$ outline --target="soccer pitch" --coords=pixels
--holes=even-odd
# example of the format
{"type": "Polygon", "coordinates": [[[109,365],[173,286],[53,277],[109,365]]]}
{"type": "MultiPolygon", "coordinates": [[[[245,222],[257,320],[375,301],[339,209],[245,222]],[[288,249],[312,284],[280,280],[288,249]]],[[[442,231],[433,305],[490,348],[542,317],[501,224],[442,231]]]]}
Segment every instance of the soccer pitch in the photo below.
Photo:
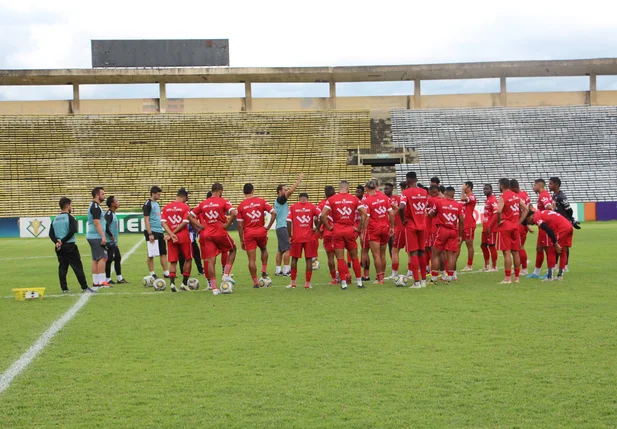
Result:
{"type": "MultiPolygon", "coordinates": [[[[123,274],[131,283],[94,294],[0,397],[0,424],[4,427],[212,427],[235,428],[266,427],[501,427],[616,427],[617,419],[617,289],[613,271],[617,244],[617,223],[586,223],[575,235],[570,268],[563,283],[522,279],[520,285],[497,285],[504,273],[463,273],[457,283],[416,290],[368,284],[366,290],[330,286],[325,254],[320,250],[321,269],[313,274],[313,290],[303,290],[304,261],[299,261],[299,289],[285,290],[289,278],[274,277],[275,236],[270,236],[270,274],[274,282],[272,288],[252,290],[245,252],[240,251],[233,270],[237,282],[234,294],[214,296],[203,288],[193,292],[154,292],[141,286],[141,278],[146,275],[145,242],[123,264],[123,274]]],[[[38,338],[82,297],[74,275],[69,271],[70,296],[58,296],[57,264],[50,240],[2,239],[0,254],[6,281],[0,285],[0,373],[4,373],[38,338]],[[16,303],[10,289],[25,286],[46,286],[48,298],[16,303]]],[[[119,244],[124,254],[144,238],[140,235],[123,235],[119,244]]],[[[88,245],[81,236],[78,242],[89,281],[90,265],[88,245]]],[[[528,236],[529,259],[535,259],[535,235],[528,236]]],[[[475,269],[481,269],[482,253],[476,248],[475,269]]]]}

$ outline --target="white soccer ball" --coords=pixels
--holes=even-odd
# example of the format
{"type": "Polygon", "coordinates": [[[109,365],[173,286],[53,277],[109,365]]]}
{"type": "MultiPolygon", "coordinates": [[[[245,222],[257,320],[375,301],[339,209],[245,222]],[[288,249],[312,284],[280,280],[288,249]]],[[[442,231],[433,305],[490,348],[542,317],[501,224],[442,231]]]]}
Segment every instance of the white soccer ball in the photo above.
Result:
{"type": "Polygon", "coordinates": [[[403,275],[398,275],[394,280],[395,285],[398,287],[405,287],[407,284],[407,277],[403,275]]]}
{"type": "Polygon", "coordinates": [[[233,283],[228,281],[224,281],[220,286],[221,293],[225,294],[229,294],[233,293],[234,289],[234,285],[233,283]]]}
{"type": "Polygon", "coordinates": [[[162,291],[166,289],[166,282],[165,280],[161,278],[158,278],[154,280],[153,287],[156,291],[162,291]]]}
{"type": "Polygon", "coordinates": [[[269,277],[261,277],[258,281],[258,286],[261,288],[266,287],[266,288],[271,286],[272,284],[272,279],[269,277]]]}
{"type": "Polygon", "coordinates": [[[198,279],[194,278],[190,278],[187,283],[188,283],[187,286],[192,290],[198,290],[200,286],[198,279]]]}
{"type": "Polygon", "coordinates": [[[318,260],[316,260],[312,262],[312,270],[319,270],[320,268],[320,264],[318,260]]]}
{"type": "Polygon", "coordinates": [[[145,276],[142,280],[142,285],[145,287],[153,287],[154,279],[155,278],[149,275],[147,276],[145,276]]]}

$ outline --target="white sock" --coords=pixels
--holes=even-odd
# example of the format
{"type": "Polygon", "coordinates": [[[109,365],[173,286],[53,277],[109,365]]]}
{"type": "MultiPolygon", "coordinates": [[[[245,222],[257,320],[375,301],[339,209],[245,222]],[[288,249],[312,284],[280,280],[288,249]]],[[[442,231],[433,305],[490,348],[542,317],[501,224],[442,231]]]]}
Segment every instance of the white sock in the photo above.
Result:
{"type": "Polygon", "coordinates": [[[106,278],[106,282],[107,280],[108,284],[111,280],[111,278],[106,278]]]}
{"type": "Polygon", "coordinates": [[[394,277],[398,276],[398,271],[396,270],[392,270],[392,276],[394,277]]]}
{"type": "Polygon", "coordinates": [[[155,274],[155,271],[151,271],[150,274],[152,276],[156,275],[155,274]]]}
{"type": "Polygon", "coordinates": [[[94,285],[98,285],[98,275],[96,274],[92,274],[93,282],[94,285]]]}
{"type": "Polygon", "coordinates": [[[282,267],[278,266],[276,266],[276,274],[280,274],[282,271],[282,267]]]}
{"type": "Polygon", "coordinates": [[[285,265],[284,267],[284,271],[285,273],[289,273],[291,269],[290,265],[285,265]]]}
{"type": "Polygon", "coordinates": [[[411,270],[408,270],[407,275],[407,277],[411,277],[413,274],[411,270]]]}
{"type": "Polygon", "coordinates": [[[457,278],[457,272],[455,269],[454,273],[453,278],[457,278]]]}
{"type": "Polygon", "coordinates": [[[123,279],[122,275],[117,275],[117,279],[118,281],[122,281],[123,279]]]}
{"type": "Polygon", "coordinates": [[[452,281],[452,277],[451,276],[447,276],[446,279],[448,281],[452,281]]]}
{"type": "Polygon", "coordinates": [[[347,286],[346,280],[342,280],[341,284],[342,286],[342,288],[346,288],[347,286]]]}
{"type": "Polygon", "coordinates": [[[165,270],[167,271],[164,271],[164,276],[169,276],[170,274],[169,270],[165,270]]]}
{"type": "Polygon", "coordinates": [[[361,278],[357,278],[356,281],[357,279],[357,285],[361,286],[363,283],[361,278]]]}
{"type": "Polygon", "coordinates": [[[536,267],[533,272],[533,274],[537,275],[539,276],[541,272],[541,268],[538,268],[536,267]]]}
{"type": "Polygon", "coordinates": [[[103,274],[98,274],[97,276],[98,280],[98,283],[101,284],[105,281],[105,275],[103,274]]]}

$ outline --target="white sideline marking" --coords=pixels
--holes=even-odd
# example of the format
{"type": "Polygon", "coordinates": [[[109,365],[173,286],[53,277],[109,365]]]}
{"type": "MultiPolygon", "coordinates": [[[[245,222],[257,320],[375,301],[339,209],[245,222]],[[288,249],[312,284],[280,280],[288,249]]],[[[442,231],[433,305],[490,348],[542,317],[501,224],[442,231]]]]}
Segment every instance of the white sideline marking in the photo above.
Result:
{"type": "MultiPolygon", "coordinates": [[[[61,318],[55,321],[27,351],[4,372],[0,376],[0,394],[2,394],[10,385],[14,378],[18,376],[36,357],[47,345],[50,341],[77,313],[89,300],[92,294],[83,294],[80,298],[61,318]]],[[[132,254],[133,254],[142,243],[141,239],[126,253],[125,261],[132,254]]]]}
{"type": "Polygon", "coordinates": [[[16,257],[0,258],[0,261],[19,260],[30,259],[38,259],[57,258],[54,256],[31,256],[29,257],[16,257]]]}

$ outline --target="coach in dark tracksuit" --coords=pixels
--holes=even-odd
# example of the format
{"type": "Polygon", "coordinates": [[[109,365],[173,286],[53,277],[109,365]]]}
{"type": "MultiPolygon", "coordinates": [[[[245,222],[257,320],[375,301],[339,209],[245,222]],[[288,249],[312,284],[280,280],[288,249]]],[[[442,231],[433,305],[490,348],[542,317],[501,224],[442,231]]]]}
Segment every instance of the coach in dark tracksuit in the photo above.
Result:
{"type": "Polygon", "coordinates": [[[69,265],[73,270],[81,287],[84,292],[95,292],[89,288],[86,280],[80,255],[76,242],[75,235],[78,229],[78,225],[77,221],[70,213],[72,208],[70,198],[62,197],[59,202],[61,213],[55,217],[50,227],[49,237],[56,246],[56,252],[59,264],[58,271],[61,289],[63,294],[69,293],[66,279],[69,265]]]}
{"type": "MultiPolygon", "coordinates": [[[[573,216],[573,211],[564,192],[560,189],[561,185],[561,181],[559,177],[549,177],[549,188],[552,193],[552,195],[555,205],[555,211],[564,217],[572,224],[575,229],[581,229],[580,224],[573,216]]],[[[570,263],[570,250],[569,246],[566,250],[568,258],[568,263],[570,263]]],[[[557,261],[559,261],[559,255],[557,255],[557,261]]],[[[566,270],[569,268],[566,264],[566,270]]]]}
{"type": "Polygon", "coordinates": [[[107,259],[105,267],[106,281],[110,284],[127,284],[130,283],[123,278],[121,268],[121,261],[122,257],[118,246],[119,234],[119,223],[116,215],[116,211],[119,207],[119,201],[112,195],[107,198],[106,202],[108,209],[104,216],[105,222],[105,230],[107,245],[107,259]],[[112,263],[113,263],[117,278],[117,282],[114,282],[111,278],[111,271],[112,263]]]}

